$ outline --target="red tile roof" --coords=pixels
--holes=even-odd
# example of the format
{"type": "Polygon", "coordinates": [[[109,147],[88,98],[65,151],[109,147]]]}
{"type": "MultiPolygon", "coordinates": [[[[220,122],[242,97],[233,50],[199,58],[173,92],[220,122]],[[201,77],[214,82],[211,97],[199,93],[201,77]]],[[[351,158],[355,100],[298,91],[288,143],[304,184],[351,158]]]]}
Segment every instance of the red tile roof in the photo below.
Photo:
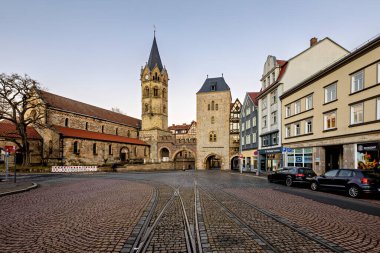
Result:
{"type": "MultiPolygon", "coordinates": [[[[12,122],[6,121],[0,121],[0,135],[1,137],[10,138],[20,138],[20,136],[17,130],[16,131],[16,127],[12,122]]],[[[38,133],[33,127],[27,127],[27,135],[29,139],[34,139],[41,140],[42,138],[38,133]]]]}
{"type": "Polygon", "coordinates": [[[248,94],[251,99],[256,106],[258,105],[258,101],[257,98],[260,92],[248,92],[248,94]]]}
{"type": "Polygon", "coordinates": [[[288,62],[284,60],[276,60],[277,64],[281,67],[288,62]]]}
{"type": "Polygon", "coordinates": [[[130,138],[122,136],[113,135],[101,133],[94,132],[83,130],[64,127],[58,126],[54,126],[55,129],[61,134],[65,137],[69,137],[86,139],[104,141],[123,143],[149,146],[148,144],[143,141],[140,140],[135,138],[130,138]]]}
{"type": "Polygon", "coordinates": [[[182,125],[174,125],[174,124],[171,126],[167,128],[170,130],[187,130],[189,129],[191,125],[184,124],[182,125]]]}
{"type": "Polygon", "coordinates": [[[140,126],[141,120],[108,110],[104,109],[91,105],[77,101],[64,97],[50,93],[45,91],[39,90],[39,92],[42,98],[49,107],[58,109],[87,116],[103,120],[105,120],[125,125],[131,126],[136,128],[140,126]]]}

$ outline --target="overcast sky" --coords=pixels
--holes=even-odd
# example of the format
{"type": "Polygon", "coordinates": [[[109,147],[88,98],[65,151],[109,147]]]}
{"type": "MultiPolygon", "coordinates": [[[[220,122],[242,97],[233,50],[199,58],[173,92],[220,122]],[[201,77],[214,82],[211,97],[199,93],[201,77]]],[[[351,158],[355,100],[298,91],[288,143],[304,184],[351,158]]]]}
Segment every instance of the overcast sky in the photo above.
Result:
{"type": "Polygon", "coordinates": [[[224,1],[220,0],[210,1],[202,0],[198,1],[100,0],[0,0],[0,72],[27,74],[39,82],[50,92],[104,108],[109,109],[117,107],[130,116],[141,118],[141,108],[140,69],[148,60],[153,38],[153,25],[157,27],[156,37],[162,61],[169,73],[169,124],[181,124],[195,120],[196,102],[196,93],[202,85],[208,74],[210,78],[223,75],[231,89],[233,98],[243,100],[246,91],[260,91],[260,80],[267,55],[273,55],[280,59],[288,59],[307,48],[311,37],[323,38],[328,37],[350,51],[380,33],[380,0],[276,1],[224,1]]]}

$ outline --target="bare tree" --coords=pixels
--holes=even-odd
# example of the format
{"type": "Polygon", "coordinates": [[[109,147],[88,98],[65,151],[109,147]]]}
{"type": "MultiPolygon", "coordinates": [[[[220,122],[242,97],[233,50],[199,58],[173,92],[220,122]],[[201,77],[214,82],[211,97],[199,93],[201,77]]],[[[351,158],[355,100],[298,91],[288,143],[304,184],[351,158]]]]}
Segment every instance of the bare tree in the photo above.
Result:
{"type": "Polygon", "coordinates": [[[117,107],[113,107],[112,106],[111,111],[116,112],[122,114],[126,114],[122,111],[121,110],[121,109],[117,107]]]}
{"type": "Polygon", "coordinates": [[[23,165],[25,166],[30,164],[30,153],[27,129],[28,126],[45,127],[44,112],[44,105],[38,94],[38,90],[41,89],[39,83],[32,79],[26,75],[22,76],[17,74],[8,75],[4,74],[0,74],[0,120],[7,120],[13,123],[16,127],[17,132],[20,137],[18,138],[7,138],[7,140],[14,142],[22,153],[23,155],[23,165]]]}

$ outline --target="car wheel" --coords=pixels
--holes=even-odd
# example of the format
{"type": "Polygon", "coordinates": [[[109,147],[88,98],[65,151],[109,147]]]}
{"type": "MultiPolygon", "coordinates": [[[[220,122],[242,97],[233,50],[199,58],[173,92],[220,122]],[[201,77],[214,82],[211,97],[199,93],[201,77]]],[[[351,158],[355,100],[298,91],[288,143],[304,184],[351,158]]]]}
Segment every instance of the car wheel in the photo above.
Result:
{"type": "Polygon", "coordinates": [[[357,186],[353,185],[351,185],[350,187],[349,185],[348,193],[350,197],[357,198],[359,196],[360,192],[359,188],[357,186]]]}
{"type": "Polygon", "coordinates": [[[312,182],[310,186],[311,190],[315,191],[318,190],[318,186],[317,182],[312,182]]]}
{"type": "Polygon", "coordinates": [[[287,184],[285,185],[289,187],[292,186],[293,182],[291,177],[287,177],[289,178],[286,178],[285,184],[287,184]]]}

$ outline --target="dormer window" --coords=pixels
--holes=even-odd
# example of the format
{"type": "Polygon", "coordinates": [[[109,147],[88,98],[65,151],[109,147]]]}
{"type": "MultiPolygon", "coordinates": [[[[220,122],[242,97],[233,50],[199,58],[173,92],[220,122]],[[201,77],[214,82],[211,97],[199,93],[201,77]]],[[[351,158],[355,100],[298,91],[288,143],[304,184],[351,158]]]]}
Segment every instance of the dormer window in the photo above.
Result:
{"type": "Polygon", "coordinates": [[[216,89],[216,85],[211,85],[211,91],[215,91],[216,89]]]}

